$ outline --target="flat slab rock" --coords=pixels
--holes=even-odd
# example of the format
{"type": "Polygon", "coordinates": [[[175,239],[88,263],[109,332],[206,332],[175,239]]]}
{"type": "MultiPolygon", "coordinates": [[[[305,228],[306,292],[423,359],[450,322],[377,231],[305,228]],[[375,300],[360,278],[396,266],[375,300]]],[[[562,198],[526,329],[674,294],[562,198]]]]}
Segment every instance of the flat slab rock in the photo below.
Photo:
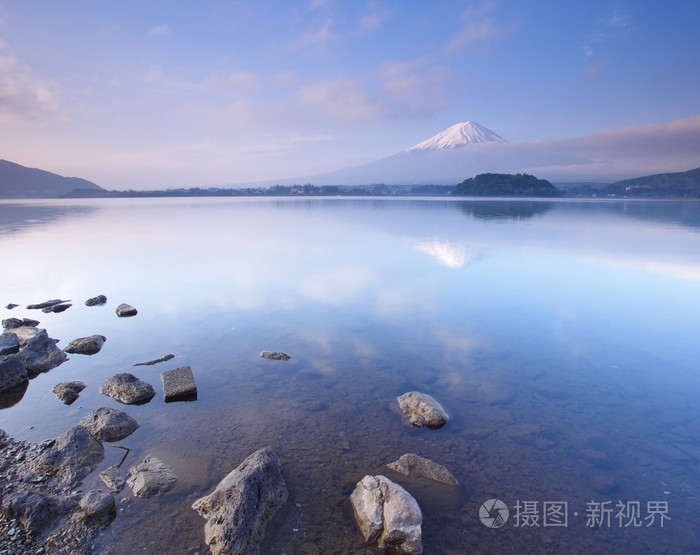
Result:
{"type": "Polygon", "coordinates": [[[128,373],[120,373],[109,378],[100,386],[100,392],[115,399],[120,402],[126,404],[142,404],[147,402],[155,396],[155,389],[149,384],[141,380],[132,374],[128,373]]]}
{"type": "Polygon", "coordinates": [[[118,317],[129,317],[137,315],[137,309],[130,305],[126,303],[121,303],[116,309],[115,311],[118,317]]]}
{"type": "Polygon", "coordinates": [[[10,330],[15,328],[26,327],[35,327],[39,325],[39,321],[27,318],[21,319],[17,318],[2,319],[2,325],[5,330],[10,330]]]}
{"type": "Polygon", "coordinates": [[[147,455],[142,463],[129,469],[130,476],[125,483],[130,486],[137,497],[147,498],[156,495],[161,495],[172,489],[177,481],[177,477],[169,467],[153,455],[147,455]]]}
{"type": "Polygon", "coordinates": [[[91,336],[79,338],[70,341],[64,350],[65,353],[91,355],[99,352],[106,341],[106,337],[102,335],[91,335],[91,336]]]}
{"type": "Polygon", "coordinates": [[[197,394],[197,389],[190,365],[170,370],[161,373],[161,379],[163,387],[164,398],[166,402],[196,400],[197,394]]]}
{"type": "Polygon", "coordinates": [[[278,456],[267,447],[253,453],[223,479],[210,494],[195,501],[191,507],[207,520],[205,527],[205,540],[213,554],[237,554],[256,555],[260,553],[260,544],[264,536],[268,522],[287,500],[288,492],[282,475],[278,456]]]}
{"type": "Polygon", "coordinates": [[[56,385],[52,390],[55,396],[66,405],[70,405],[78,399],[80,392],[87,386],[84,382],[75,380],[77,381],[62,382],[56,385]]]}
{"type": "Polygon", "coordinates": [[[53,299],[44,302],[30,305],[25,308],[30,309],[41,309],[50,308],[54,306],[64,304],[69,302],[69,300],[53,299]]]}
{"type": "Polygon", "coordinates": [[[408,453],[401,456],[397,461],[387,464],[387,467],[399,473],[409,477],[424,477],[449,485],[454,486],[459,483],[447,468],[428,459],[411,453],[408,453]]]}
{"type": "Polygon", "coordinates": [[[371,546],[394,553],[411,554],[419,554],[423,552],[421,524],[422,526],[422,513],[416,501],[404,488],[381,475],[373,476],[367,475],[357,485],[350,497],[357,523],[367,543],[371,546]]]}
{"type": "Polygon", "coordinates": [[[272,360],[276,360],[285,361],[291,359],[291,355],[283,352],[269,351],[263,351],[260,353],[260,357],[272,360]]]}
{"type": "Polygon", "coordinates": [[[111,442],[120,440],[125,438],[132,434],[139,426],[138,422],[133,418],[121,410],[109,407],[103,407],[95,410],[83,417],[77,424],[86,427],[94,437],[99,440],[111,442]]]}
{"type": "Polygon", "coordinates": [[[449,420],[449,416],[443,407],[432,397],[427,394],[413,391],[403,394],[397,398],[400,408],[414,426],[419,427],[425,426],[431,429],[441,428],[449,420]]]}

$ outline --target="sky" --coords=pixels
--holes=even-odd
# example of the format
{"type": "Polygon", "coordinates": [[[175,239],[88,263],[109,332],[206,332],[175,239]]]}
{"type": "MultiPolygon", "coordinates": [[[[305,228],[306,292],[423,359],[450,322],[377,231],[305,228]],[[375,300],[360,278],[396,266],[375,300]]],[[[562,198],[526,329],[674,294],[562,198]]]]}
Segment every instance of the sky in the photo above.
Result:
{"type": "Polygon", "coordinates": [[[602,131],[690,120],[700,129],[700,3],[695,0],[483,0],[303,0],[138,0],[0,0],[0,159],[90,180],[107,189],[154,189],[235,184],[316,174],[369,163],[405,150],[458,122],[472,120],[515,142],[554,141],[606,135],[602,131]]]}

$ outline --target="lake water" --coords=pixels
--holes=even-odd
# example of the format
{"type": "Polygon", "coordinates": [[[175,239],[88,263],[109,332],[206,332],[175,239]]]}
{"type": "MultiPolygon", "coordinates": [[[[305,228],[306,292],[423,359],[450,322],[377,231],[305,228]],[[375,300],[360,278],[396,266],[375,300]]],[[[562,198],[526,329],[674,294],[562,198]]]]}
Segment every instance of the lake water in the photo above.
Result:
{"type": "MultiPolygon", "coordinates": [[[[405,453],[416,453],[448,467],[460,482],[459,489],[385,474],[406,486],[422,506],[425,553],[687,553],[700,551],[700,210],[699,202],[394,199],[253,198],[247,199],[182,199],[7,201],[0,202],[0,304],[18,303],[18,309],[0,308],[1,317],[35,317],[63,347],[74,338],[100,333],[108,338],[101,352],[93,356],[71,355],[66,363],[32,380],[21,401],[3,399],[0,427],[16,438],[39,441],[59,435],[90,411],[102,406],[121,408],[138,420],[141,428],[119,444],[132,448],[124,466],[134,466],[149,452],[170,465],[179,477],[176,488],[162,497],[120,503],[118,517],[100,537],[95,550],[104,553],[206,553],[202,519],[189,507],[252,452],[268,444],[279,454],[291,497],[269,527],[262,553],[365,553],[348,498],[358,480],[405,453]],[[413,389],[430,394],[446,408],[452,419],[439,431],[412,427],[398,412],[395,397],[413,389]],[[115,373],[128,371],[153,384],[159,394],[144,406],[125,406],[99,393],[99,384],[115,373]],[[159,372],[190,364],[199,389],[196,402],[164,403],[159,372]],[[480,505],[490,499],[503,500],[510,519],[500,528],[486,527],[479,518],[480,505]],[[65,406],[50,393],[54,384],[76,378],[88,384],[76,404],[65,406]],[[26,310],[24,306],[54,298],[73,299],[73,307],[59,315],[26,310]],[[136,318],[117,318],[114,310],[123,301],[139,309],[136,318]],[[288,363],[259,358],[262,349],[291,353],[288,363]],[[104,307],[85,307],[83,301],[101,293],[109,298],[104,307]],[[131,366],[169,353],[177,358],[154,366],[131,366]]],[[[99,471],[119,461],[125,451],[107,446],[99,471]]],[[[84,489],[101,486],[96,472],[85,480],[84,489]]]]}

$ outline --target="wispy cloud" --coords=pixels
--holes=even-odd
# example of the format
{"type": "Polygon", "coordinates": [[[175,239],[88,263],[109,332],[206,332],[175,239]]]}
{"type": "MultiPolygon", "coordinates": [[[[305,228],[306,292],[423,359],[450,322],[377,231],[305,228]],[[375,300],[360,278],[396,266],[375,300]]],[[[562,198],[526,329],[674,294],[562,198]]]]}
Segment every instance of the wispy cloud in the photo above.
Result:
{"type": "Polygon", "coordinates": [[[314,47],[323,46],[330,42],[334,41],[337,37],[332,30],[333,24],[332,18],[328,18],[309,29],[295,40],[292,45],[292,49],[301,49],[309,47],[314,47]]]}
{"type": "Polygon", "coordinates": [[[447,43],[448,50],[458,50],[470,44],[485,42],[498,37],[508,34],[509,30],[507,27],[497,25],[489,15],[495,7],[495,4],[491,2],[485,2],[478,5],[469,6],[462,14],[463,23],[460,29],[447,43]]]}
{"type": "Polygon", "coordinates": [[[159,66],[151,66],[144,71],[142,75],[143,75],[143,79],[147,82],[154,82],[160,80],[164,77],[164,70],[159,66]]]}
{"type": "Polygon", "coordinates": [[[309,111],[318,113],[329,117],[341,123],[358,123],[377,120],[387,115],[388,108],[382,101],[367,92],[363,81],[343,76],[339,76],[302,86],[298,92],[298,98],[299,104],[309,111]]]}
{"type": "Polygon", "coordinates": [[[23,64],[13,56],[0,57],[0,121],[23,120],[37,120],[51,115],[59,117],[59,106],[56,85],[51,81],[35,75],[29,66],[23,64]]]}
{"type": "Polygon", "coordinates": [[[158,25],[153,27],[148,31],[148,35],[153,36],[158,36],[170,33],[172,28],[167,24],[158,25]]]}
{"type": "Polygon", "coordinates": [[[380,12],[375,12],[361,17],[358,23],[358,31],[361,35],[374,30],[381,26],[385,18],[380,12]]]}

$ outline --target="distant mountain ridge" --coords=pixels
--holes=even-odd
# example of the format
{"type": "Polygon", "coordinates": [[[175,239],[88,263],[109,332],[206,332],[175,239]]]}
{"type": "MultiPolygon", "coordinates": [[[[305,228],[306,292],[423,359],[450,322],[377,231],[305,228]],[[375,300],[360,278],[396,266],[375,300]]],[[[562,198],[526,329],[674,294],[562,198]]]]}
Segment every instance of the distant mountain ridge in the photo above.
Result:
{"type": "Polygon", "coordinates": [[[66,177],[40,169],[27,167],[5,160],[0,160],[0,198],[47,198],[63,196],[78,189],[94,192],[106,191],[94,183],[84,179],[75,177],[66,177]]]}

